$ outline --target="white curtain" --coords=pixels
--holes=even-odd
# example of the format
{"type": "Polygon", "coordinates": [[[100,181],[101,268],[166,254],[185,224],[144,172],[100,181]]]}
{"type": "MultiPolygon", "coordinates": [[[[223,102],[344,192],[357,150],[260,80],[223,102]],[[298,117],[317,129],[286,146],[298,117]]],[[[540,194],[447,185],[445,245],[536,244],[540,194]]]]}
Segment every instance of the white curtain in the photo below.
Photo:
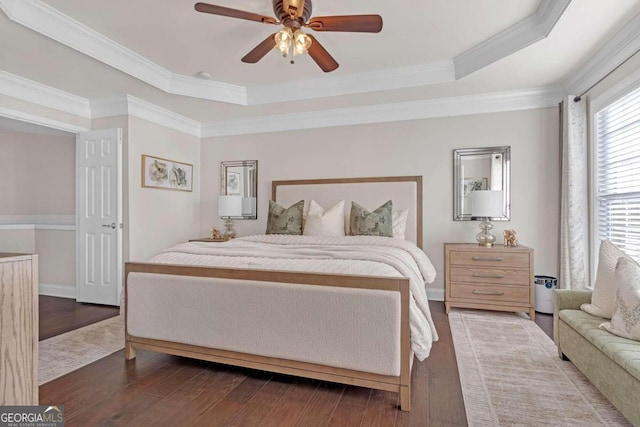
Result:
{"type": "Polygon", "coordinates": [[[588,259],[589,255],[588,198],[588,166],[587,143],[587,122],[586,101],[583,99],[578,102],[574,101],[575,96],[569,96],[562,102],[562,172],[560,242],[560,280],[559,287],[570,289],[584,289],[589,283],[588,259]]]}

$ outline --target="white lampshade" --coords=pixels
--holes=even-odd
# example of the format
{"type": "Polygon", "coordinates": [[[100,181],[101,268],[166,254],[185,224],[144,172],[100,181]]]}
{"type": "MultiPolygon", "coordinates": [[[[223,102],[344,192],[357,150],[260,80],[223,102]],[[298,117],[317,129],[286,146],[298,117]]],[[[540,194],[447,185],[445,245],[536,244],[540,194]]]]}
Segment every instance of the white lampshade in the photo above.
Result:
{"type": "Polygon", "coordinates": [[[499,217],[503,216],[503,191],[485,190],[477,190],[470,193],[468,197],[471,216],[476,217],[499,217]]]}
{"type": "Polygon", "coordinates": [[[220,217],[238,217],[242,216],[243,210],[242,211],[243,203],[242,196],[220,195],[218,198],[218,212],[220,217]]]}

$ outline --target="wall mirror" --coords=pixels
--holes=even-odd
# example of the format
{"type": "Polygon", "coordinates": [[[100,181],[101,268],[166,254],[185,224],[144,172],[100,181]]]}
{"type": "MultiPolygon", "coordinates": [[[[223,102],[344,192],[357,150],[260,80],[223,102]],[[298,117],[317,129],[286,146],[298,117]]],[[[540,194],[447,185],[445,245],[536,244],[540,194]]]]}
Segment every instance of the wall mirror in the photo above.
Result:
{"type": "Polygon", "coordinates": [[[502,211],[502,216],[491,217],[491,221],[510,219],[510,146],[497,147],[454,149],[454,212],[453,219],[458,221],[471,220],[477,220],[473,217],[469,207],[469,194],[476,190],[494,190],[503,192],[502,211]]]}
{"type": "Polygon", "coordinates": [[[257,186],[258,160],[247,160],[243,161],[227,161],[221,162],[221,183],[220,196],[233,196],[224,198],[227,203],[232,198],[231,211],[227,206],[224,217],[234,219],[257,219],[257,186]]]}

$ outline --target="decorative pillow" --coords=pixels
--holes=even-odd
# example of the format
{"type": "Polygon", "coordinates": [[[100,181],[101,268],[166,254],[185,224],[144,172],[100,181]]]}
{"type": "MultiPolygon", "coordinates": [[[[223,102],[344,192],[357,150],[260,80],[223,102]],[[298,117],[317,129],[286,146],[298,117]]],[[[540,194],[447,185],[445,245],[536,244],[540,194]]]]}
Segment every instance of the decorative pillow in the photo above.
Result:
{"type": "Polygon", "coordinates": [[[357,203],[352,202],[350,214],[350,235],[363,235],[393,237],[392,218],[392,201],[390,200],[372,212],[368,211],[357,203]]]}
{"type": "Polygon", "coordinates": [[[617,264],[615,272],[615,288],[616,294],[615,305],[611,321],[601,324],[600,327],[616,335],[630,339],[640,341],[640,266],[630,259],[626,258],[620,258],[617,264]]]}
{"type": "Polygon", "coordinates": [[[345,236],[344,223],[344,209],[345,201],[343,200],[337,203],[332,207],[326,211],[317,203],[311,199],[303,231],[303,235],[316,236],[345,236]]]}
{"type": "Polygon", "coordinates": [[[270,200],[269,203],[269,207],[266,234],[277,234],[300,235],[302,234],[302,216],[304,205],[304,200],[301,200],[287,208],[286,209],[277,203],[270,200]]]}
{"type": "Polygon", "coordinates": [[[399,211],[392,211],[392,225],[393,237],[398,239],[405,240],[405,233],[409,210],[403,210],[399,211]]]}
{"type": "Polygon", "coordinates": [[[615,269],[619,258],[623,257],[628,258],[626,254],[609,241],[601,241],[599,253],[597,272],[590,304],[583,304],[581,307],[582,310],[592,315],[609,319],[612,317],[615,300],[615,280],[614,282],[615,269]]]}

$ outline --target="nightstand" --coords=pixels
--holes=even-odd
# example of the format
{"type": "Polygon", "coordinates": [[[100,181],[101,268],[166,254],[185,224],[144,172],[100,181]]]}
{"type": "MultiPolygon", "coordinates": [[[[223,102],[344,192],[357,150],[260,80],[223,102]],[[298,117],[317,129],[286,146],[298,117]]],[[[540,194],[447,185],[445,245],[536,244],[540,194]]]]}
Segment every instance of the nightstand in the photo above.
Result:
{"type": "Polygon", "coordinates": [[[449,313],[451,307],[455,307],[515,312],[528,312],[530,319],[535,320],[535,301],[534,268],[533,249],[523,246],[512,248],[496,245],[491,248],[482,247],[476,244],[445,243],[444,247],[445,251],[445,301],[446,313],[449,313]]]}
{"type": "Polygon", "coordinates": [[[215,242],[220,243],[226,241],[224,240],[219,239],[203,238],[197,238],[195,239],[190,239],[189,242],[215,242]]]}

